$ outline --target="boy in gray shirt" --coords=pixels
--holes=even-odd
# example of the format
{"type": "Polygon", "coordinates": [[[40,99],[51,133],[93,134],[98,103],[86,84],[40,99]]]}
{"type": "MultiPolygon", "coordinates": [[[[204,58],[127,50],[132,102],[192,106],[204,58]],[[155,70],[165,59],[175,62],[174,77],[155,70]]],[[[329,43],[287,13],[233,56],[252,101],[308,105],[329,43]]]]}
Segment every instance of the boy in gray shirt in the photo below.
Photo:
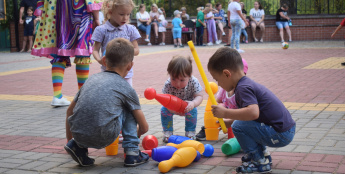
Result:
{"type": "Polygon", "coordinates": [[[146,154],[141,152],[138,145],[140,141],[138,137],[148,131],[148,125],[141,109],[138,97],[135,91],[124,78],[133,66],[134,48],[132,44],[127,39],[118,38],[109,42],[106,48],[106,55],[102,58],[103,63],[106,67],[106,71],[92,75],[86,82],[77,94],[69,107],[67,111],[66,124],[66,136],[69,141],[64,148],[72,157],[77,162],[82,166],[89,166],[94,164],[94,159],[88,157],[88,148],[94,148],[101,149],[113,143],[122,129],[123,138],[124,138],[122,145],[126,154],[125,162],[125,166],[135,166],[147,162],[150,157],[146,154]],[[137,124],[139,125],[138,131],[137,124]]]}

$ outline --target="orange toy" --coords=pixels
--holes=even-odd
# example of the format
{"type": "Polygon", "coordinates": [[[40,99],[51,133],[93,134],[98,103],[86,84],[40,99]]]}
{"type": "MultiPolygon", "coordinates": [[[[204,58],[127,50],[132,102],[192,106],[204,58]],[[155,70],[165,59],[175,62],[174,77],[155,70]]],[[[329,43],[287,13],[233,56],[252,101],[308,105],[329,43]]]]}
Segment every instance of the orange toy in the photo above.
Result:
{"type": "Polygon", "coordinates": [[[106,155],[117,155],[118,153],[118,149],[119,137],[117,137],[115,141],[111,144],[109,146],[105,147],[106,155]]]}
{"type": "Polygon", "coordinates": [[[144,93],[145,98],[149,100],[155,99],[165,107],[170,110],[172,110],[178,113],[184,113],[186,106],[187,108],[188,103],[175,96],[168,94],[156,94],[156,92],[154,88],[147,88],[144,93]]]}
{"type": "Polygon", "coordinates": [[[196,150],[199,151],[200,154],[203,154],[205,150],[205,148],[203,144],[197,141],[193,140],[187,140],[185,141],[180,144],[168,143],[167,146],[172,146],[178,149],[185,147],[192,147],[196,150]]]}
{"type": "MultiPolygon", "coordinates": [[[[206,136],[206,140],[218,140],[219,136],[219,131],[218,129],[220,125],[217,122],[218,118],[214,117],[214,116],[211,110],[213,109],[211,107],[212,103],[210,97],[208,97],[207,103],[205,109],[204,120],[205,132],[206,136]]],[[[209,84],[211,88],[212,93],[215,94],[218,90],[218,86],[217,84],[213,82],[209,82],[209,84]]],[[[209,96],[211,95],[209,94],[208,94],[209,96]]]]}
{"type": "Polygon", "coordinates": [[[160,171],[160,172],[164,173],[169,172],[171,168],[175,166],[178,167],[185,167],[192,163],[197,155],[197,154],[196,150],[192,147],[184,147],[182,148],[177,150],[169,160],[166,160],[159,163],[158,167],[160,171]]]}

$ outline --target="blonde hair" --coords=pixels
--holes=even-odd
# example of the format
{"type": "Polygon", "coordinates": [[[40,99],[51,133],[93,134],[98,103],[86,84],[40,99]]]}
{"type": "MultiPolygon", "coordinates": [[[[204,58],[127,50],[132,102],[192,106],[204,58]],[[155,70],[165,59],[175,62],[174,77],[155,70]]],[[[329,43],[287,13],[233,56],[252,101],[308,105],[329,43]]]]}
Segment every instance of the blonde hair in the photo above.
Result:
{"type": "Polygon", "coordinates": [[[116,38],[108,42],[108,43],[106,47],[106,53],[105,55],[107,67],[111,68],[116,67],[121,67],[125,66],[129,63],[133,61],[134,57],[134,47],[132,43],[126,39],[122,38],[116,38]]]}
{"type": "Polygon", "coordinates": [[[192,61],[191,57],[187,57],[179,55],[176,56],[175,55],[169,63],[167,69],[168,74],[172,76],[173,78],[177,78],[181,76],[186,77],[191,77],[192,73],[192,61]]]}
{"type": "Polygon", "coordinates": [[[208,3],[204,6],[206,7],[210,7],[211,9],[212,4],[210,3],[208,3]]]}
{"type": "Polygon", "coordinates": [[[158,7],[154,2],[151,6],[151,10],[152,12],[152,7],[156,7],[158,13],[158,7]]]}
{"type": "Polygon", "coordinates": [[[211,10],[211,8],[210,7],[206,7],[204,10],[205,15],[206,14],[210,12],[211,10]]]}
{"type": "Polygon", "coordinates": [[[240,5],[243,5],[243,9],[241,10],[245,9],[245,4],[242,2],[240,2],[240,5]]]}
{"type": "Polygon", "coordinates": [[[109,20],[111,17],[110,13],[116,8],[122,6],[127,6],[125,5],[132,7],[132,9],[135,8],[135,5],[133,1],[131,0],[106,0],[103,2],[102,9],[104,16],[104,18],[107,20],[109,20]]]}

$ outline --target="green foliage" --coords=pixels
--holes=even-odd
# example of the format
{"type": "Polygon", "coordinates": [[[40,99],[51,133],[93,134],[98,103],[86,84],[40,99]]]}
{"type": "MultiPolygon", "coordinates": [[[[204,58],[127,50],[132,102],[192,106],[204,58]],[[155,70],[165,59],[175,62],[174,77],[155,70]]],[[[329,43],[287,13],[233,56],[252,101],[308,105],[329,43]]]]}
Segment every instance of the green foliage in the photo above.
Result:
{"type": "MultiPolygon", "coordinates": [[[[0,20],[1,30],[5,29],[9,27],[10,22],[14,21],[14,6],[12,0],[7,0],[5,1],[6,5],[6,20],[0,20]]],[[[19,10],[19,4],[18,2],[18,7],[17,7],[19,10]]]]}

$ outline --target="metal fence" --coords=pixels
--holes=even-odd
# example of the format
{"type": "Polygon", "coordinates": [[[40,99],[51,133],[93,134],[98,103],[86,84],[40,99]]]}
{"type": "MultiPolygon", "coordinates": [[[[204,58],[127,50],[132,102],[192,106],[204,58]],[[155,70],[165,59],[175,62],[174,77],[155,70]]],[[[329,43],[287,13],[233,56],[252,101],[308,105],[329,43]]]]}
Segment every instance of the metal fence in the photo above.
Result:
{"type": "MultiPolygon", "coordinates": [[[[276,11],[280,8],[281,4],[287,4],[289,7],[289,14],[345,14],[345,0],[259,0],[265,11],[265,15],[275,15],[276,11]]],[[[133,0],[138,7],[142,3],[146,5],[147,9],[145,10],[150,11],[151,4],[156,3],[160,7],[164,8],[166,12],[166,16],[169,18],[173,17],[173,10],[180,10],[182,6],[187,8],[187,13],[191,16],[196,16],[197,12],[196,8],[201,6],[205,6],[206,3],[212,3],[214,6],[217,2],[222,4],[222,8],[226,11],[228,4],[229,0],[133,0]]],[[[249,12],[254,6],[254,2],[257,0],[240,0],[245,3],[245,8],[249,16],[249,12]]],[[[135,15],[138,9],[133,10],[133,16],[135,19],[135,15]]]]}

